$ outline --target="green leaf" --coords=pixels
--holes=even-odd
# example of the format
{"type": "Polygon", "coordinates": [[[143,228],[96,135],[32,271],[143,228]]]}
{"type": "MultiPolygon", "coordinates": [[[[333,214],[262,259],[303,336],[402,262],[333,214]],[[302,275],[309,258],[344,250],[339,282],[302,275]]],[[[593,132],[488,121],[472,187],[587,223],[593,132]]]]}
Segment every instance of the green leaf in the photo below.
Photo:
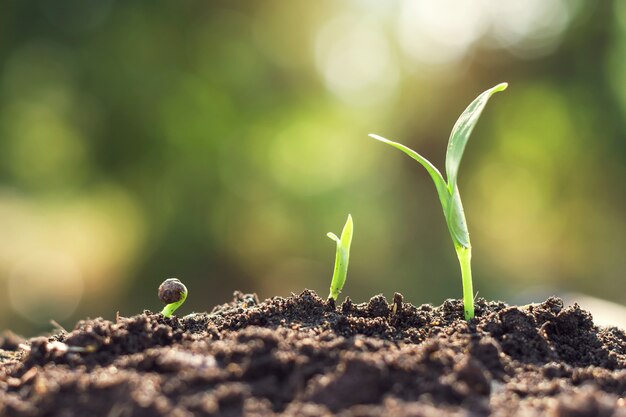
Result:
{"type": "Polygon", "coordinates": [[[350,249],[353,232],[353,221],[351,215],[349,214],[341,234],[341,238],[338,238],[334,233],[328,233],[327,236],[333,240],[336,241],[337,245],[334,270],[330,288],[330,297],[336,300],[344,285],[347,277],[347,273],[349,262],[350,249]]]}
{"type": "Polygon", "coordinates": [[[458,189],[458,187],[455,187],[454,192],[451,197],[449,206],[445,215],[449,230],[454,243],[465,248],[471,248],[469,233],[463,207],[458,189]]]}
{"type": "Polygon", "coordinates": [[[480,116],[490,97],[497,92],[505,90],[509,84],[501,83],[479,95],[465,110],[458,119],[453,128],[450,136],[446,156],[446,170],[448,185],[448,189],[451,195],[456,187],[459,166],[468,140],[480,116]]]}
{"type": "Polygon", "coordinates": [[[410,157],[418,162],[427,170],[434,182],[445,214],[448,212],[448,209],[451,192],[448,192],[447,185],[440,172],[431,162],[413,150],[399,143],[391,141],[376,134],[369,134],[370,137],[394,147],[400,150],[410,157]]]}

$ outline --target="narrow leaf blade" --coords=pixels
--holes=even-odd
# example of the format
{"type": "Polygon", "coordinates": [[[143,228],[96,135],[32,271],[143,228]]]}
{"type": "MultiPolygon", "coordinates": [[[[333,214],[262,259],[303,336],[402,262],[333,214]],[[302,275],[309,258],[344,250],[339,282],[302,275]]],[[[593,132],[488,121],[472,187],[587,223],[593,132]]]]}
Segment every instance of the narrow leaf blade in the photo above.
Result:
{"type": "Polygon", "coordinates": [[[440,200],[445,212],[446,212],[450,196],[450,193],[447,189],[447,185],[440,172],[432,163],[418,153],[402,144],[394,142],[375,134],[369,134],[370,137],[379,141],[387,144],[400,150],[413,159],[420,163],[427,171],[429,173],[435,184],[440,200]]]}
{"type": "Polygon", "coordinates": [[[344,285],[347,277],[347,273],[349,262],[350,248],[352,240],[353,230],[353,221],[351,215],[349,214],[341,234],[341,238],[337,242],[337,246],[333,276],[330,288],[330,297],[336,300],[344,285]]]}
{"type": "Polygon", "coordinates": [[[448,190],[452,194],[456,186],[459,168],[466,145],[473,130],[479,119],[482,112],[491,96],[497,92],[504,91],[508,85],[507,83],[501,83],[479,95],[465,110],[458,119],[452,130],[449,141],[446,156],[446,169],[448,190]]]}
{"type": "Polygon", "coordinates": [[[340,241],[342,246],[343,246],[348,249],[350,248],[352,239],[353,229],[353,220],[350,213],[349,215],[348,213],[348,217],[343,229],[342,232],[340,241]]]}

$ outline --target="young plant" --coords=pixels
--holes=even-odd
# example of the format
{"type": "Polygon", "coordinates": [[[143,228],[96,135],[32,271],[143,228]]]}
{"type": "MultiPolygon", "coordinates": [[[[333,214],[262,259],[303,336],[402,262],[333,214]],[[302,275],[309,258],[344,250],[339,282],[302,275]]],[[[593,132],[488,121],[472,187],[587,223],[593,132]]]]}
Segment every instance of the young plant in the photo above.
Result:
{"type": "Polygon", "coordinates": [[[184,284],[176,278],[168,278],[159,286],[158,293],[159,299],[163,302],[167,304],[161,312],[162,315],[169,318],[186,300],[188,292],[184,284]]]}
{"type": "Polygon", "coordinates": [[[474,316],[474,297],[471,270],[471,247],[468,229],[457,184],[458,171],[463,154],[470,135],[490,97],[497,92],[507,89],[508,83],[501,83],[479,95],[465,110],[454,125],[448,143],[445,165],[447,181],[443,177],[439,170],[426,159],[412,149],[374,134],[368,135],[373,138],[397,148],[418,162],[427,170],[434,182],[461,268],[463,288],[463,296],[465,319],[470,321],[474,316]]]}
{"type": "Polygon", "coordinates": [[[330,232],[326,235],[337,243],[334,271],[331,283],[329,297],[336,300],[344,285],[346,280],[349,261],[350,248],[353,234],[353,221],[351,215],[349,214],[341,234],[341,238],[330,232]]]}

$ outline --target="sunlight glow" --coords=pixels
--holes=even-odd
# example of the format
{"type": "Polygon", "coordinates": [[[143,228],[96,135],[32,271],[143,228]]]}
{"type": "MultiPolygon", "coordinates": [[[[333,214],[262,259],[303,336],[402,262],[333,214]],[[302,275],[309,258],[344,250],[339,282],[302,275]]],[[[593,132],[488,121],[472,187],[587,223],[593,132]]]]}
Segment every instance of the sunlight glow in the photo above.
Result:
{"type": "Polygon", "coordinates": [[[325,25],[320,32],[316,41],[316,60],[318,69],[322,74],[328,88],[341,98],[353,104],[361,105],[374,104],[379,101],[386,99],[394,93],[399,80],[399,75],[394,64],[389,44],[380,25],[370,19],[362,19],[349,16],[341,16],[325,25]]]}

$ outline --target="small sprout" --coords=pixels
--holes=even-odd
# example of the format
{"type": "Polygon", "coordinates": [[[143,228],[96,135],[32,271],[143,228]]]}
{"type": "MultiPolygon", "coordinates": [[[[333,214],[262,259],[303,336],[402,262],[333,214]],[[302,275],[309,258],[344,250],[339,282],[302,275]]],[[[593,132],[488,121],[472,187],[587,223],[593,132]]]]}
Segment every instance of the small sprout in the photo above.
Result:
{"type": "Polygon", "coordinates": [[[400,150],[418,162],[427,170],[434,182],[459,261],[462,275],[465,319],[470,321],[474,316],[474,298],[471,271],[471,247],[467,225],[457,183],[458,170],[467,143],[471,133],[490,97],[497,92],[507,89],[508,83],[501,83],[479,95],[465,110],[454,125],[448,144],[445,163],[446,167],[447,181],[443,177],[439,170],[426,159],[411,149],[399,143],[393,142],[377,135],[371,134],[369,136],[400,150]]]}
{"type": "Polygon", "coordinates": [[[186,300],[188,292],[184,284],[178,278],[168,278],[159,286],[158,293],[159,298],[163,303],[167,304],[160,313],[169,318],[186,300]]]}
{"type": "Polygon", "coordinates": [[[353,221],[351,215],[349,214],[341,234],[341,238],[339,238],[333,233],[330,232],[326,235],[337,243],[334,271],[331,283],[329,297],[336,301],[346,281],[349,259],[350,248],[352,239],[353,229],[353,221]]]}

